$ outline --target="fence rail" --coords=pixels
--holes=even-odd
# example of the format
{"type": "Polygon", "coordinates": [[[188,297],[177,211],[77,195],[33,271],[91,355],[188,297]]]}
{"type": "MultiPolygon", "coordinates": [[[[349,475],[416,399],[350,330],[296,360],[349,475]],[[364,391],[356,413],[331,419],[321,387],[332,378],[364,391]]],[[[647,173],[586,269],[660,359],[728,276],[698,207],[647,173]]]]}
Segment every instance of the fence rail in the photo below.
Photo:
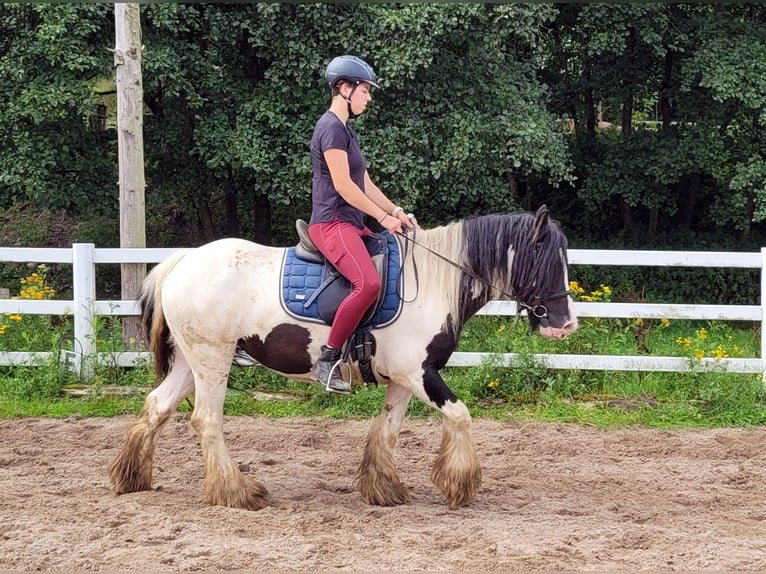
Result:
{"type": "MultiPolygon", "coordinates": [[[[761,336],[760,358],[706,358],[694,362],[682,357],[554,354],[533,355],[534,359],[547,368],[622,371],[722,371],[740,373],[759,373],[766,378],[766,363],[763,356],[766,343],[764,304],[766,300],[766,247],[759,252],[648,251],[604,250],[569,250],[570,265],[741,268],[760,269],[760,305],[717,305],[575,302],[577,317],[716,320],[729,321],[751,321],[759,323],[761,336]]],[[[160,263],[176,249],[144,248],[96,248],[94,244],[76,243],[70,248],[0,248],[0,263],[55,263],[72,265],[73,300],[34,300],[0,299],[0,313],[55,315],[73,315],[75,350],[66,354],[65,359],[81,370],[86,378],[93,368],[83,360],[89,358],[99,364],[128,367],[147,361],[152,357],[146,352],[97,353],[93,319],[97,316],[123,316],[140,314],[136,300],[96,300],[96,265],[101,264],[142,263],[160,263]]],[[[60,356],[54,352],[0,352],[0,365],[28,365],[41,364],[60,356]]],[[[478,365],[489,357],[489,353],[454,352],[447,366],[460,367],[478,365]]],[[[516,304],[509,301],[491,301],[478,312],[483,315],[516,315],[516,304]]],[[[493,355],[501,364],[512,365],[519,357],[514,353],[493,355]]]]}

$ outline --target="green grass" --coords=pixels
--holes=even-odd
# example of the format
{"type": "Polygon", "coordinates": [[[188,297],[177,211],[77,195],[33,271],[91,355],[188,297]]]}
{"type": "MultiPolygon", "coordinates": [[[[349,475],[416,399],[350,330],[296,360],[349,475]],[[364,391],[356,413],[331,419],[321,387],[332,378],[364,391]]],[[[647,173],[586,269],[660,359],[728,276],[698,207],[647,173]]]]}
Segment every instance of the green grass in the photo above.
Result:
{"type": "MultiPolygon", "coordinates": [[[[726,353],[742,356],[758,356],[759,334],[751,328],[736,328],[721,322],[643,323],[639,328],[630,320],[583,320],[579,331],[564,341],[552,341],[526,334],[527,322],[501,317],[475,317],[468,323],[458,350],[520,353],[515,367],[501,367],[491,360],[478,367],[444,369],[442,374],[449,387],[467,404],[474,417],[565,422],[610,427],[638,424],[662,428],[766,425],[766,390],[760,376],[730,373],[702,373],[620,372],[546,369],[533,360],[534,353],[648,354],[686,356],[693,362],[695,353],[705,356],[726,353]]],[[[88,395],[75,397],[66,394],[68,389],[82,387],[84,382],[52,365],[34,367],[0,367],[0,418],[35,417],[108,416],[139,413],[145,393],[153,385],[153,376],[148,367],[130,369],[98,367],[88,395]],[[108,391],[115,386],[139,388],[139,392],[126,396],[112,396],[108,391]]],[[[291,381],[263,369],[233,367],[224,409],[230,415],[300,416],[366,419],[379,414],[384,397],[385,387],[363,386],[347,397],[327,394],[318,386],[291,381]]],[[[408,417],[438,418],[435,411],[414,398],[410,405],[408,417]]],[[[179,408],[190,411],[193,397],[179,408]]],[[[110,346],[120,339],[112,336],[110,346]]]]}

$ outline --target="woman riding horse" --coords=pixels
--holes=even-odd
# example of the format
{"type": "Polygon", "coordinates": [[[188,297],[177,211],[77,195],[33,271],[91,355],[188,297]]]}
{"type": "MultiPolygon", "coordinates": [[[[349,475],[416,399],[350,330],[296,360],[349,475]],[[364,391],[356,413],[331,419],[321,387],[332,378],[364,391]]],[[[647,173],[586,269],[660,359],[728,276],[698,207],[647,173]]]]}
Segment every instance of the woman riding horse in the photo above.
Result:
{"type": "Polygon", "coordinates": [[[401,208],[395,205],[370,179],[356,133],[348,124],[348,120],[361,114],[370,102],[372,88],[378,86],[376,74],[366,62],[355,56],[347,55],[334,58],[326,68],[325,79],[331,90],[332,96],[330,107],[316,123],[311,142],[311,154],[313,170],[312,197],[312,212],[308,232],[316,247],[338,271],[350,281],[353,289],[337,309],[327,340],[311,372],[311,377],[325,386],[328,392],[347,394],[351,392],[350,382],[343,379],[339,366],[343,347],[369,308],[378,298],[381,288],[380,278],[363,241],[371,232],[363,223],[364,214],[374,217],[389,233],[400,233],[403,227],[412,228],[413,224],[401,208]]]}

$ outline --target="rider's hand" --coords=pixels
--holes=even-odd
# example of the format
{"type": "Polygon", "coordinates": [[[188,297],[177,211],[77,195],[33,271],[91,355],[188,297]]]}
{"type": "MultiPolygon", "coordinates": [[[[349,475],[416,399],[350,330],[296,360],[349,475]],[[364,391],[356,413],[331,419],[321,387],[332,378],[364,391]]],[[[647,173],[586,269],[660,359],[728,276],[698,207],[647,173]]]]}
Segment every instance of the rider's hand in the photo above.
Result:
{"type": "Polygon", "coordinates": [[[413,214],[407,214],[401,209],[397,214],[397,218],[402,224],[405,228],[409,229],[413,229],[417,227],[417,221],[414,216],[410,217],[413,214]]]}
{"type": "Polygon", "coordinates": [[[394,217],[388,214],[380,223],[386,230],[393,234],[400,233],[402,232],[402,223],[398,217],[394,217]]]}

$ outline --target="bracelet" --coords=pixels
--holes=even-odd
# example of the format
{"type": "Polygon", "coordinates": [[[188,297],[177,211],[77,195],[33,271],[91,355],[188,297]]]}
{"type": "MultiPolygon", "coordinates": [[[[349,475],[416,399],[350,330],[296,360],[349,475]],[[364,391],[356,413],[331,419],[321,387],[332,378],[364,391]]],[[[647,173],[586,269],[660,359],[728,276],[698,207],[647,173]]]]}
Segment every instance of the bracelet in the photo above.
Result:
{"type": "Polygon", "coordinates": [[[396,217],[399,212],[403,210],[400,206],[396,206],[391,213],[392,217],[396,217]]]}
{"type": "Polygon", "coordinates": [[[382,216],[377,220],[378,224],[382,224],[383,220],[388,216],[388,213],[386,212],[384,212],[382,216]]]}

